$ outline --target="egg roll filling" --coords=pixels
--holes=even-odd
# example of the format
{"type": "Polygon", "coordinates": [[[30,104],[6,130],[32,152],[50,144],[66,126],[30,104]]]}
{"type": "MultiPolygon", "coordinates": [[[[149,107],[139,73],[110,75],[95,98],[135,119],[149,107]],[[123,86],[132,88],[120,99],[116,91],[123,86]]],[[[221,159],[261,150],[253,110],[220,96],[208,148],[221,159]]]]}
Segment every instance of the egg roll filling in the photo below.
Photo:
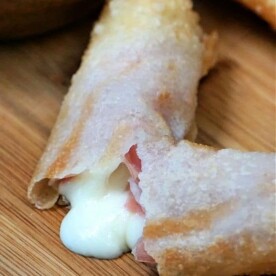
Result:
{"type": "Polygon", "coordinates": [[[63,243],[67,248],[76,253],[86,256],[90,256],[103,259],[110,259],[118,257],[124,253],[135,248],[135,246],[142,235],[144,224],[144,211],[138,202],[141,191],[139,187],[139,181],[138,174],[141,170],[141,162],[136,153],[136,146],[133,146],[125,156],[125,160],[109,175],[106,171],[101,169],[90,171],[86,171],[76,176],[63,179],[59,184],[59,193],[67,199],[70,203],[70,209],[61,224],[60,231],[60,236],[63,243]]]}

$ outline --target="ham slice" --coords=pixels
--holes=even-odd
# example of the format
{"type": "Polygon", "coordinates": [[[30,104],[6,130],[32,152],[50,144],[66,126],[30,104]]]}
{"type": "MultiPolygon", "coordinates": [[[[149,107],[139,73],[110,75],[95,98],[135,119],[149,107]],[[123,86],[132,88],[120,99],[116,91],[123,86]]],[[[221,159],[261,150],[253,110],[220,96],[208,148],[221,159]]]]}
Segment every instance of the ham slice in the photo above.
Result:
{"type": "Polygon", "coordinates": [[[107,179],[119,165],[125,161],[125,155],[133,145],[146,140],[168,137],[173,140],[179,140],[188,135],[195,134],[194,127],[194,115],[197,101],[196,94],[198,82],[206,66],[203,66],[204,50],[203,35],[198,23],[198,17],[192,10],[191,0],[158,0],[154,1],[142,0],[133,1],[127,0],[114,0],[108,2],[99,21],[94,28],[89,45],[83,57],[81,67],[73,77],[70,89],[64,100],[56,123],[53,129],[46,149],[35,172],[28,191],[28,198],[37,208],[44,209],[52,207],[59,197],[58,190],[59,181],[65,178],[75,176],[86,171],[103,171],[107,179]]]}
{"type": "MultiPolygon", "coordinates": [[[[141,171],[142,167],[141,166],[141,161],[137,155],[136,148],[137,150],[137,145],[133,145],[125,156],[125,162],[124,162],[129,170],[130,173],[133,179],[132,183],[138,180],[138,175],[141,171]]],[[[135,185],[129,185],[132,187],[135,185]]]]}
{"type": "Polygon", "coordinates": [[[150,256],[148,254],[145,249],[144,245],[143,238],[140,238],[137,243],[135,247],[132,252],[138,261],[149,264],[154,265],[156,264],[155,260],[150,256]]]}

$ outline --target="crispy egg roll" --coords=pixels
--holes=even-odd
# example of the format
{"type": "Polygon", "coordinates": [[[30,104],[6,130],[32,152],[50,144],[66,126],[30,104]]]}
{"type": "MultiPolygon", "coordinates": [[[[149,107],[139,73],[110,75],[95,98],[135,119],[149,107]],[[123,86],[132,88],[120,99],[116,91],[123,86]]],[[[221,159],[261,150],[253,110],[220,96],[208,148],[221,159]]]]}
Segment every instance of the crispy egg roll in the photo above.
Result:
{"type": "Polygon", "coordinates": [[[138,175],[139,179],[137,183],[141,190],[138,200],[144,209],[146,221],[143,232],[143,238],[133,251],[137,259],[143,261],[156,262],[160,275],[210,276],[255,275],[276,273],[276,250],[275,175],[275,153],[241,152],[237,150],[227,149],[219,150],[183,141],[174,146],[170,141],[164,140],[138,145],[137,154],[141,161],[141,171],[138,175]]]}
{"type": "Polygon", "coordinates": [[[100,19],[92,31],[90,43],[83,57],[81,67],[73,78],[47,146],[29,187],[28,198],[37,208],[44,209],[50,208],[57,202],[69,204],[71,208],[61,224],[61,240],[71,250],[82,255],[100,258],[114,258],[131,249],[140,261],[156,263],[161,275],[228,275],[244,273],[274,272],[275,237],[273,204],[275,197],[272,178],[274,154],[246,153],[230,150],[217,151],[185,142],[176,143],[184,137],[191,139],[195,136],[194,116],[196,105],[196,92],[199,79],[213,62],[213,57],[204,45],[213,45],[213,39],[206,40],[198,24],[198,16],[193,12],[191,0],[112,0],[107,3],[100,19]]]}
{"type": "Polygon", "coordinates": [[[214,62],[210,49],[214,43],[214,36],[206,39],[198,23],[198,15],[193,12],[191,0],[112,0],[107,3],[98,22],[93,29],[90,42],[78,71],[73,77],[70,89],[64,100],[56,123],[53,129],[46,149],[39,163],[28,190],[28,199],[39,209],[51,208],[57,201],[61,204],[70,204],[70,210],[62,222],[60,230],[61,239],[65,246],[78,254],[106,259],[115,258],[134,248],[143,231],[144,215],[140,205],[136,201],[134,195],[140,193],[135,184],[135,174],[137,167],[133,166],[133,153],[138,143],[164,137],[176,142],[184,137],[194,139],[196,132],[194,118],[197,101],[197,87],[200,78],[214,62]]]}
{"type": "Polygon", "coordinates": [[[125,155],[134,144],[149,137],[158,137],[169,136],[176,140],[186,137],[194,133],[194,115],[197,102],[196,94],[198,82],[203,69],[202,61],[204,57],[203,35],[198,23],[198,17],[192,10],[191,0],[152,0],[112,0],[107,3],[100,19],[93,29],[89,45],[83,57],[80,68],[73,77],[70,89],[64,100],[56,123],[53,129],[46,149],[35,172],[28,191],[28,198],[38,208],[43,209],[52,207],[56,202],[59,196],[58,189],[59,180],[74,176],[87,171],[104,169],[107,178],[123,160],[125,155]]]}

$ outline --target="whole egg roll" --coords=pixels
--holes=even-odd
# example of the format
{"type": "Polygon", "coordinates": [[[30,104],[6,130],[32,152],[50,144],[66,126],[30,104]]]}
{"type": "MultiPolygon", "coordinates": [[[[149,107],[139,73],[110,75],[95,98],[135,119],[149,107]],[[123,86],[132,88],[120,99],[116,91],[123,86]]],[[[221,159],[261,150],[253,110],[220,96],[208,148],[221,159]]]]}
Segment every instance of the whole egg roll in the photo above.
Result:
{"type": "Polygon", "coordinates": [[[137,184],[142,191],[138,200],[144,210],[146,220],[142,238],[134,251],[137,259],[143,261],[156,262],[161,275],[211,276],[252,275],[271,274],[276,273],[276,226],[275,200],[276,196],[275,185],[275,153],[242,152],[230,149],[217,150],[185,141],[180,141],[176,146],[166,139],[154,142],[138,145],[137,154],[141,161],[141,171],[138,175],[139,180],[137,184]]]}
{"type": "Polygon", "coordinates": [[[80,68],[73,77],[70,89],[64,100],[56,123],[53,129],[46,149],[38,165],[28,190],[28,198],[37,208],[44,209],[52,207],[57,201],[59,197],[59,182],[87,172],[100,171],[106,180],[124,160],[126,155],[132,146],[142,141],[154,138],[158,139],[165,136],[177,141],[185,137],[192,138],[195,134],[194,114],[197,103],[196,93],[199,79],[210,62],[210,50],[207,63],[203,64],[204,56],[204,39],[202,31],[198,23],[198,16],[192,10],[192,4],[190,0],[113,0],[107,2],[100,19],[92,31],[90,43],[83,57],[80,68]]]}

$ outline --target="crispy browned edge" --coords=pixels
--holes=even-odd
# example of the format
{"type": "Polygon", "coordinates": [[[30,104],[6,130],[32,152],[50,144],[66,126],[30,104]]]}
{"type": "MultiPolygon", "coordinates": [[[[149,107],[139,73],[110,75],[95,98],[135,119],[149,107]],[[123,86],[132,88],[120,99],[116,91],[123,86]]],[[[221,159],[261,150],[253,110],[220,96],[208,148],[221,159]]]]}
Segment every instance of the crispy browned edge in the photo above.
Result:
{"type": "MultiPolygon", "coordinates": [[[[276,252],[275,246],[270,248],[264,253],[258,250],[250,233],[245,232],[234,236],[230,239],[218,239],[201,251],[192,252],[191,250],[173,248],[158,252],[159,256],[153,256],[158,265],[158,270],[161,275],[175,275],[222,276],[239,275],[245,273],[252,275],[258,275],[261,273],[266,273],[271,274],[276,272],[276,264],[275,260],[276,252]],[[240,243],[241,239],[244,242],[240,243]]],[[[197,213],[192,213],[182,218],[176,219],[167,219],[160,221],[151,223],[144,228],[144,238],[153,240],[155,239],[164,238],[169,235],[186,233],[187,234],[192,231],[197,231],[208,228],[213,218],[222,215],[224,211],[231,205],[227,203],[213,210],[197,213]]]]}
{"type": "Polygon", "coordinates": [[[258,275],[262,273],[272,274],[276,272],[275,256],[276,254],[275,249],[269,251],[264,254],[260,253],[257,248],[252,237],[247,232],[238,237],[230,240],[217,239],[213,244],[201,251],[195,252],[193,253],[189,250],[178,251],[177,249],[169,249],[162,253],[162,255],[159,261],[159,273],[162,275],[181,275],[220,276],[239,275],[245,273],[252,275],[258,275]],[[239,244],[239,239],[243,239],[243,243],[239,244]]]}

